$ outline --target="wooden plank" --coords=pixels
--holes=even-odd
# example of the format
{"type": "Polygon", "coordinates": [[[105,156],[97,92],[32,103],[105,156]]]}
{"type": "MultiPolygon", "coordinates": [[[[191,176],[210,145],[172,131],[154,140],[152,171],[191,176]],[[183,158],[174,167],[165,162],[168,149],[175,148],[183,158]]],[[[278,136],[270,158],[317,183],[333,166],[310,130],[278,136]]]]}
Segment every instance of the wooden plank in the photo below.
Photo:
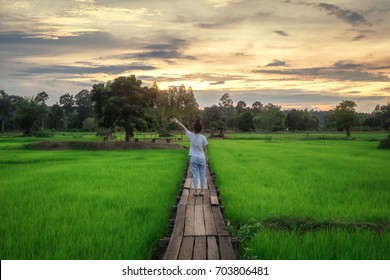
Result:
{"type": "Polygon", "coordinates": [[[183,188],[186,189],[190,189],[191,187],[192,182],[191,184],[192,179],[187,177],[184,184],[183,188]]]}
{"type": "Polygon", "coordinates": [[[202,204],[205,205],[210,205],[210,203],[209,190],[207,189],[205,190],[204,191],[203,201],[202,204]]]}
{"type": "Polygon", "coordinates": [[[189,205],[195,205],[195,201],[196,197],[194,195],[195,190],[193,189],[191,189],[189,195],[187,203],[189,205]]]}
{"type": "Polygon", "coordinates": [[[180,237],[175,237],[171,238],[164,256],[164,260],[176,260],[178,256],[182,241],[183,236],[178,236],[180,237]]]}
{"type": "Polygon", "coordinates": [[[215,236],[208,236],[207,239],[207,259],[210,260],[219,260],[219,253],[217,245],[216,238],[215,236]]]}
{"type": "Polygon", "coordinates": [[[191,260],[192,258],[194,243],[194,237],[183,237],[183,239],[179,253],[178,258],[178,260],[191,260]]]}
{"type": "Polygon", "coordinates": [[[228,236],[229,234],[226,229],[226,228],[221,212],[219,207],[217,206],[212,206],[212,210],[214,219],[215,226],[217,231],[217,234],[220,236],[228,236]]]}
{"type": "Polygon", "coordinates": [[[177,210],[177,212],[174,226],[171,237],[172,236],[173,237],[183,236],[184,230],[185,221],[186,213],[186,205],[182,204],[179,204],[177,210]]]}
{"type": "Polygon", "coordinates": [[[196,238],[195,236],[195,241],[193,253],[193,259],[196,260],[206,260],[206,236],[197,236],[196,238]]]}
{"type": "Polygon", "coordinates": [[[190,191],[189,189],[183,189],[183,192],[180,199],[179,204],[187,204],[190,191]]]}
{"type": "Polygon", "coordinates": [[[202,205],[203,203],[203,196],[196,196],[195,199],[195,205],[202,205]]]}
{"type": "Polygon", "coordinates": [[[205,235],[205,225],[204,220],[203,205],[195,205],[195,235],[205,235]]]}
{"type": "Polygon", "coordinates": [[[184,236],[194,236],[195,234],[195,206],[193,205],[187,205],[186,208],[185,229],[184,227],[184,236]]]}
{"type": "Polygon", "coordinates": [[[219,206],[219,201],[217,196],[216,195],[212,195],[211,197],[210,195],[210,201],[211,205],[215,206],[219,206]]]}
{"type": "Polygon", "coordinates": [[[234,254],[232,246],[230,237],[228,236],[220,236],[219,239],[219,243],[221,255],[221,260],[233,260],[234,258],[234,254]]]}
{"type": "Polygon", "coordinates": [[[215,227],[214,217],[210,205],[203,205],[204,211],[205,229],[205,234],[208,236],[213,235],[217,235],[216,226],[215,227]]]}

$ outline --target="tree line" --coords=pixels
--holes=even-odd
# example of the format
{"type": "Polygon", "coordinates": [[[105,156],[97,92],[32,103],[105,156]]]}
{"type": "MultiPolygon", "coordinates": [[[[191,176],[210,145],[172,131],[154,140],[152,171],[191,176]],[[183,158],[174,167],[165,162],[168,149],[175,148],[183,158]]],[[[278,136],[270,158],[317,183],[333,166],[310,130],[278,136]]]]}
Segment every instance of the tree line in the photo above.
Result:
{"type": "Polygon", "coordinates": [[[43,91],[32,97],[23,97],[16,95],[9,95],[4,90],[0,90],[0,112],[1,132],[10,131],[22,131],[27,135],[38,135],[46,131],[100,131],[107,136],[117,130],[123,130],[126,134],[126,142],[134,136],[135,131],[158,131],[161,136],[168,136],[173,128],[168,118],[175,116],[190,128],[194,119],[198,118],[202,119],[205,130],[211,130],[217,128],[243,132],[256,131],[283,131],[334,130],[345,131],[349,136],[352,127],[369,130],[390,130],[390,103],[383,105],[377,105],[371,113],[356,113],[357,104],[350,100],[343,100],[330,111],[298,110],[300,109],[282,110],[281,106],[270,103],[264,105],[259,101],[254,101],[249,107],[245,101],[240,100],[235,105],[229,93],[223,94],[218,103],[200,110],[192,89],[183,85],[162,90],[156,83],[149,87],[142,85],[142,81],[132,76],[120,77],[106,83],[93,84],[91,91],[85,89],[74,95],[66,93],[52,106],[46,105],[49,95],[43,91]]]}

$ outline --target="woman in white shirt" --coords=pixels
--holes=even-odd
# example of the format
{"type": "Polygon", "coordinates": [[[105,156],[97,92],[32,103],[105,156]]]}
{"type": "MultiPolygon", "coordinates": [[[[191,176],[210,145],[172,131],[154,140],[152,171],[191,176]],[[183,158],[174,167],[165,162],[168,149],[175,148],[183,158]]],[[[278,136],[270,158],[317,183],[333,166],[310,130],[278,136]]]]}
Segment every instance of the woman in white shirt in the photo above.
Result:
{"type": "Polygon", "coordinates": [[[193,126],[195,133],[190,131],[181,123],[175,118],[171,118],[171,122],[178,124],[186,134],[190,141],[190,153],[189,151],[190,159],[190,164],[192,172],[193,178],[193,183],[195,191],[194,196],[203,195],[205,183],[206,173],[206,163],[208,159],[207,150],[208,141],[204,135],[200,134],[202,130],[202,125],[199,120],[196,120],[193,126]],[[198,186],[198,173],[200,177],[201,190],[199,193],[198,186]]]}

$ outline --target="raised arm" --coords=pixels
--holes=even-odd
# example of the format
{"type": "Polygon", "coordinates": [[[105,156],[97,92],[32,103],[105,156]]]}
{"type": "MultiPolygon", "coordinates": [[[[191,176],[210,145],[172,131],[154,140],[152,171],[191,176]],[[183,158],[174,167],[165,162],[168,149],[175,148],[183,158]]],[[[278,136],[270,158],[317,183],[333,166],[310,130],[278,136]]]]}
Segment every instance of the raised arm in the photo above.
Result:
{"type": "Polygon", "coordinates": [[[171,118],[170,121],[173,123],[177,123],[181,128],[185,133],[188,129],[181,123],[175,118],[171,118]]]}

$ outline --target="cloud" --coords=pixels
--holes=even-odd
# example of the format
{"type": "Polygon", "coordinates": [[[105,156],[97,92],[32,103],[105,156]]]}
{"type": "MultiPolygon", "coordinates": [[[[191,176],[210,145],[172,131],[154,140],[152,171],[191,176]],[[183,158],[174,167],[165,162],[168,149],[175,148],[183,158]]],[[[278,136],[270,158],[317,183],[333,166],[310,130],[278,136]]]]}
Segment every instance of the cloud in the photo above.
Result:
{"type": "Polygon", "coordinates": [[[281,36],[288,37],[286,36],[290,36],[284,31],[280,30],[275,30],[277,31],[272,31],[275,33],[281,36]]]}
{"type": "Polygon", "coordinates": [[[288,66],[285,61],[281,61],[281,60],[274,59],[273,62],[267,64],[266,67],[281,66],[288,66]]]}
{"type": "Polygon", "coordinates": [[[354,41],[359,41],[364,39],[365,37],[366,39],[366,36],[361,34],[357,36],[356,36],[351,40],[354,41]]]}
{"type": "Polygon", "coordinates": [[[96,74],[100,73],[113,74],[120,74],[124,72],[138,70],[148,71],[157,69],[157,68],[149,65],[145,65],[137,63],[133,63],[125,65],[119,65],[97,66],[86,67],[80,66],[63,66],[59,65],[47,66],[41,66],[27,67],[25,70],[26,73],[30,73],[30,75],[41,74],[71,74],[75,75],[82,74],[96,74]]]}
{"type": "Polygon", "coordinates": [[[225,81],[216,81],[218,82],[213,82],[208,85],[220,85],[225,84],[225,81]]]}
{"type": "Polygon", "coordinates": [[[233,17],[224,17],[218,20],[213,22],[201,23],[196,23],[195,26],[204,29],[217,29],[227,27],[232,25],[236,25],[240,24],[244,22],[262,22],[263,20],[271,15],[271,13],[257,12],[256,13],[248,14],[244,14],[233,17]]]}
{"type": "Polygon", "coordinates": [[[311,79],[321,79],[342,81],[363,82],[390,82],[390,77],[383,73],[376,73],[368,72],[369,68],[365,70],[359,68],[363,68],[363,65],[350,63],[346,63],[341,61],[335,63],[332,67],[323,67],[303,68],[297,69],[275,70],[265,70],[263,69],[251,71],[254,73],[269,74],[287,76],[292,77],[292,79],[296,79],[297,76],[304,80],[311,79]]]}

